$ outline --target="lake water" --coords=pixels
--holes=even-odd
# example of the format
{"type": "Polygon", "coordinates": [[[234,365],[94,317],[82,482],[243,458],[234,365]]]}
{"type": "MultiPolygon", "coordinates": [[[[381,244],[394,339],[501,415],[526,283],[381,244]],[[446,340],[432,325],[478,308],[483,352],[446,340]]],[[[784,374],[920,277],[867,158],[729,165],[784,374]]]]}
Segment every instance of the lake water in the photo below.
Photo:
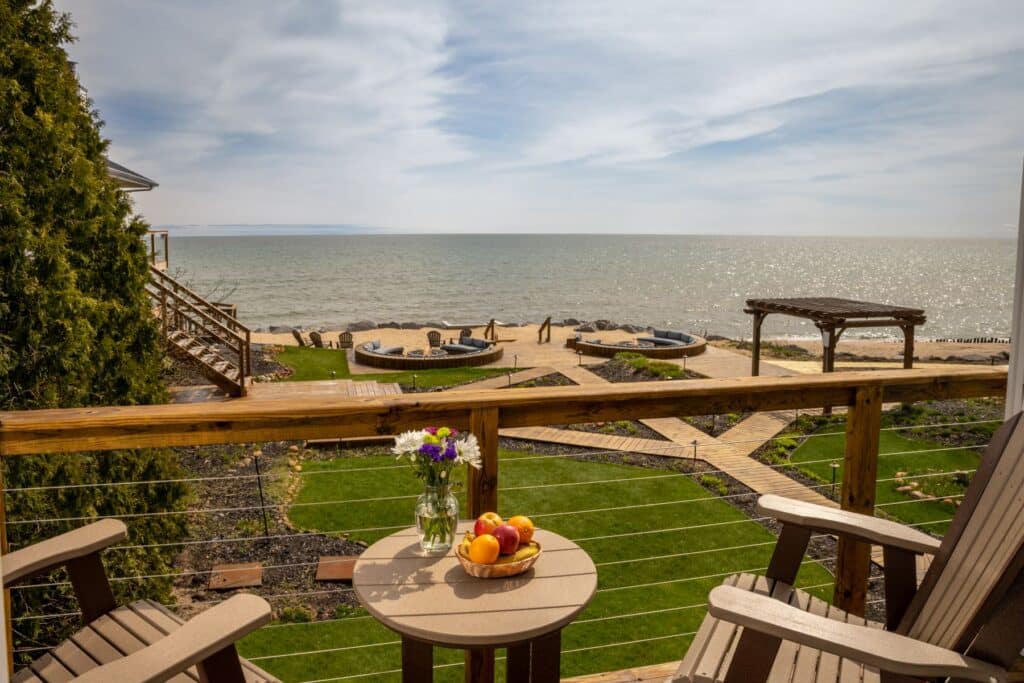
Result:
{"type": "MultiPolygon", "coordinates": [[[[835,296],[926,308],[929,323],[918,333],[925,338],[1009,335],[1015,246],[1011,240],[944,240],[806,237],[519,235],[262,235],[194,236],[172,231],[170,272],[189,282],[200,293],[237,303],[242,321],[257,329],[275,325],[339,327],[354,320],[483,322],[493,317],[504,322],[599,318],[739,337],[749,335],[750,320],[742,311],[746,297],[835,296]]],[[[764,331],[769,336],[817,336],[812,324],[783,316],[770,317],[764,331]]],[[[892,330],[865,330],[859,336],[892,336],[892,330]]]]}

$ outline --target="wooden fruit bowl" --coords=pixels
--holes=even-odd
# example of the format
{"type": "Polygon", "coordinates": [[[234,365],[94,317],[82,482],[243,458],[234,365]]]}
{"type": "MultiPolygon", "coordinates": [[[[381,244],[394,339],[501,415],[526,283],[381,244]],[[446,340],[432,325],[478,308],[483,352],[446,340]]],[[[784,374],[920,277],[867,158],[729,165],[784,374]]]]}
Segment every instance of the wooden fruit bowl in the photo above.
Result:
{"type": "Polygon", "coordinates": [[[543,551],[539,543],[532,541],[538,548],[538,552],[532,556],[519,561],[499,564],[481,564],[472,561],[462,554],[460,545],[455,547],[455,554],[465,571],[472,576],[479,578],[506,578],[523,573],[530,569],[540,557],[543,551]]]}

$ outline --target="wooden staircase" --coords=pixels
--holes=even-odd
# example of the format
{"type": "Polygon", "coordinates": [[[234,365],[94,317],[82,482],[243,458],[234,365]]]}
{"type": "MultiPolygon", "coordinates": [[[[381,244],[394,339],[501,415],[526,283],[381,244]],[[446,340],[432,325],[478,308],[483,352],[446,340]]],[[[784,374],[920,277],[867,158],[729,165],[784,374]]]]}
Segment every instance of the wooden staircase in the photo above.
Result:
{"type": "Polygon", "coordinates": [[[170,353],[182,359],[196,364],[207,378],[231,396],[245,396],[247,378],[251,375],[250,330],[215,304],[198,295],[158,268],[151,266],[147,291],[153,304],[154,313],[160,321],[160,328],[170,353]]]}

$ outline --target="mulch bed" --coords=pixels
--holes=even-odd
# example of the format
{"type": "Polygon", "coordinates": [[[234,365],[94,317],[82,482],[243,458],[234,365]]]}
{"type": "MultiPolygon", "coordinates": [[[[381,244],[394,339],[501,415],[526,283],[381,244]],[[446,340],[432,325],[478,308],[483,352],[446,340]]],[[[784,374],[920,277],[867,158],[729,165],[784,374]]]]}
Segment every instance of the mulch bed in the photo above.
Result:
{"type": "MultiPolygon", "coordinates": [[[[588,370],[610,382],[614,383],[660,381],[667,381],[671,379],[643,370],[635,369],[626,362],[614,358],[604,363],[584,366],[588,370]]],[[[703,376],[686,369],[685,376],[677,379],[699,379],[703,376]]]]}
{"type": "Polygon", "coordinates": [[[668,442],[667,438],[638,421],[618,421],[612,422],[583,423],[568,425],[558,425],[559,428],[611,436],[629,437],[668,442]]]}
{"type": "Polygon", "coordinates": [[[511,388],[524,388],[539,387],[562,386],[575,386],[574,382],[560,373],[555,372],[532,380],[529,380],[511,385],[511,388]]]}
{"type": "Polygon", "coordinates": [[[296,443],[276,442],[263,445],[259,463],[263,484],[268,538],[264,538],[264,523],[257,480],[249,477],[256,474],[256,461],[252,456],[253,450],[238,445],[174,448],[188,477],[230,477],[223,479],[194,483],[190,509],[254,508],[256,509],[190,514],[190,540],[246,538],[242,541],[222,540],[185,546],[173,564],[180,571],[196,571],[201,573],[176,579],[174,589],[176,600],[184,617],[203,609],[204,603],[221,600],[231,595],[233,591],[209,591],[210,567],[224,563],[260,562],[264,565],[263,586],[246,590],[269,598],[277,615],[284,608],[300,607],[318,618],[331,618],[340,605],[355,607],[359,605],[352,592],[334,592],[348,588],[347,584],[319,583],[314,582],[317,559],[323,555],[353,555],[361,553],[364,545],[324,535],[296,532],[288,522],[282,504],[287,504],[289,484],[298,478],[290,475],[290,461],[298,464],[305,452],[296,443]],[[272,597],[290,593],[315,593],[290,597],[272,597]]]}

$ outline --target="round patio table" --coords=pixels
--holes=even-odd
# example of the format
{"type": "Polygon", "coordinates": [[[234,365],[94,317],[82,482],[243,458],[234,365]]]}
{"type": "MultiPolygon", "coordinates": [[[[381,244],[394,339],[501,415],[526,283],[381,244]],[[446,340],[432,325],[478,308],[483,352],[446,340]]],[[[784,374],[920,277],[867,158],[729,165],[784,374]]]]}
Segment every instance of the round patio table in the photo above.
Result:
{"type": "MultiPolygon", "coordinates": [[[[433,646],[466,649],[466,681],[493,681],[495,648],[507,648],[506,674],[508,682],[558,682],[560,673],[561,629],[572,621],[590,601],[597,588],[597,571],[590,557],[572,541],[539,528],[534,536],[544,553],[528,572],[506,579],[479,579],[466,574],[452,550],[441,556],[428,556],[421,552],[415,527],[394,533],[370,546],[361,554],[354,567],[353,586],[362,604],[377,620],[402,636],[402,682],[413,683],[433,680],[433,646]]],[[[472,527],[473,522],[460,522],[456,542],[472,527]]]]}

